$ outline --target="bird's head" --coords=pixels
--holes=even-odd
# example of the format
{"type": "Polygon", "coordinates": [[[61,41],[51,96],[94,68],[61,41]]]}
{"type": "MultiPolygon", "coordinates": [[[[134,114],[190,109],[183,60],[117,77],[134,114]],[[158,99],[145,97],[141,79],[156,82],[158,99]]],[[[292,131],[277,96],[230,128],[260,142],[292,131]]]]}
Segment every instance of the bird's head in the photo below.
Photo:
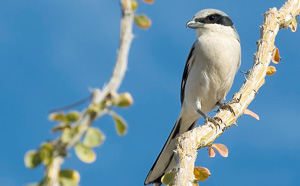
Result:
{"type": "Polygon", "coordinates": [[[186,26],[190,28],[195,29],[198,35],[199,36],[205,32],[208,31],[219,32],[225,34],[233,34],[238,36],[232,21],[229,16],[225,13],[219,10],[215,9],[205,9],[200,11],[194,15],[193,19],[188,22],[187,22],[186,26]]]}

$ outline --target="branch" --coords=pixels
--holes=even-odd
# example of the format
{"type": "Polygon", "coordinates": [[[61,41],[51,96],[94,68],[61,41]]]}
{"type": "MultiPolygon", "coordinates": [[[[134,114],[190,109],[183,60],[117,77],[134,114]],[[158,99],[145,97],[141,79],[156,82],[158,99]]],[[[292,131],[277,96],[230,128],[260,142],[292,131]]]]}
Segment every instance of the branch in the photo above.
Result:
{"type": "Polygon", "coordinates": [[[92,102],[88,107],[88,109],[84,111],[79,120],[75,123],[73,128],[79,127],[79,131],[72,138],[68,143],[64,143],[61,137],[60,137],[53,141],[54,150],[53,155],[54,158],[51,163],[47,166],[46,171],[46,177],[50,181],[46,181],[44,185],[51,186],[60,186],[59,177],[59,173],[61,165],[63,162],[63,157],[67,152],[71,148],[78,142],[82,139],[83,136],[87,131],[89,127],[95,120],[108,112],[108,108],[110,105],[105,104],[105,100],[109,99],[110,95],[117,91],[121,84],[125,74],[127,67],[129,50],[133,37],[132,31],[133,19],[134,15],[131,6],[131,0],[121,0],[122,10],[121,28],[120,41],[120,45],[116,64],[111,78],[108,84],[104,87],[102,91],[95,89],[93,93],[93,98],[92,102]]]}
{"type": "Polygon", "coordinates": [[[124,77],[127,67],[129,50],[133,37],[132,31],[133,19],[134,16],[131,3],[131,0],[121,0],[122,8],[121,30],[120,43],[120,47],[119,49],[117,61],[111,78],[108,84],[104,87],[102,92],[96,90],[93,101],[96,105],[97,104],[107,96],[110,92],[118,90],[119,87],[124,77]]]}
{"type": "Polygon", "coordinates": [[[193,172],[194,172],[194,165],[197,155],[198,149],[205,147],[211,146],[214,140],[230,127],[236,124],[237,118],[242,115],[257,93],[260,87],[264,84],[266,73],[274,52],[275,47],[274,42],[279,29],[287,28],[291,23],[300,13],[300,0],[289,0],[278,10],[275,8],[269,9],[264,15],[264,22],[260,29],[260,39],[257,43],[257,51],[254,57],[254,61],[252,69],[248,71],[248,77],[245,81],[240,90],[233,96],[233,100],[238,100],[238,103],[232,103],[230,104],[237,116],[234,116],[229,110],[221,110],[214,116],[221,118],[222,122],[219,129],[210,123],[206,125],[200,126],[191,131],[185,133],[178,138],[178,143],[176,153],[179,160],[175,174],[174,186],[179,186],[192,185],[195,179],[193,172]]]}

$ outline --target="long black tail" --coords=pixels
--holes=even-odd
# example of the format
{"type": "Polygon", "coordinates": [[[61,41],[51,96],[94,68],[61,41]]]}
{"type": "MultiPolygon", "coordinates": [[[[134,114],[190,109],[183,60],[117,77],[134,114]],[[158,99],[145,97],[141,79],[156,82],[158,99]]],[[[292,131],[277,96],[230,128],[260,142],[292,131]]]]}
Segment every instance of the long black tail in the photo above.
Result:
{"type": "Polygon", "coordinates": [[[176,138],[181,134],[189,130],[193,129],[197,121],[197,120],[192,123],[193,124],[188,124],[182,120],[181,116],[175,124],[163,148],[152,167],[149,172],[146,178],[144,183],[145,185],[152,184],[157,185],[157,186],[161,185],[161,177],[166,173],[172,169],[176,164],[176,161],[174,157],[174,151],[176,147],[176,138]]]}

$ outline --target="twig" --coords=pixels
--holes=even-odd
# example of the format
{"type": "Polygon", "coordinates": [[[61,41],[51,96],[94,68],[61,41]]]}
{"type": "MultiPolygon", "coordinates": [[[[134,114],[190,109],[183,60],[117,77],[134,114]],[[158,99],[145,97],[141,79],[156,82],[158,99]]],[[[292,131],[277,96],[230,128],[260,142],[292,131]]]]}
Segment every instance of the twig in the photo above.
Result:
{"type": "Polygon", "coordinates": [[[131,0],[121,0],[122,10],[121,29],[120,40],[120,44],[117,61],[111,78],[108,84],[104,87],[102,91],[95,89],[93,93],[93,97],[92,102],[89,106],[87,110],[83,111],[81,118],[74,124],[74,127],[80,126],[79,132],[74,136],[70,142],[66,144],[62,142],[60,137],[53,141],[54,146],[53,159],[50,165],[47,166],[46,177],[50,181],[46,181],[45,185],[50,186],[58,186],[60,185],[58,177],[61,165],[63,162],[63,155],[79,141],[83,136],[86,132],[90,125],[99,117],[106,113],[107,109],[98,110],[94,108],[99,108],[99,104],[105,100],[111,92],[117,92],[121,84],[125,74],[127,67],[129,50],[133,37],[132,31],[133,19],[133,12],[131,6],[131,0]]]}
{"type": "Polygon", "coordinates": [[[123,8],[122,11],[121,29],[120,46],[117,60],[116,65],[114,69],[113,74],[111,78],[109,83],[103,88],[102,92],[98,90],[99,94],[94,95],[93,103],[97,104],[107,96],[110,92],[118,90],[119,87],[125,74],[127,67],[129,50],[130,48],[131,42],[133,38],[132,30],[133,18],[133,12],[131,6],[131,0],[121,0],[121,4],[123,8]]]}
{"type": "Polygon", "coordinates": [[[249,72],[247,80],[244,83],[238,93],[236,93],[232,99],[240,101],[237,103],[232,103],[231,105],[236,115],[235,117],[230,111],[224,110],[220,110],[216,115],[216,117],[220,117],[222,121],[220,128],[216,128],[211,124],[200,126],[191,131],[185,133],[178,138],[178,143],[176,153],[179,161],[175,173],[174,186],[181,186],[192,185],[195,178],[193,172],[198,149],[211,145],[215,139],[219,136],[229,127],[236,124],[236,119],[243,114],[245,110],[254,98],[259,89],[264,83],[267,69],[270,63],[275,46],[274,44],[276,36],[280,28],[287,28],[288,26],[295,17],[300,14],[300,0],[288,0],[277,12],[276,8],[269,9],[264,16],[264,22],[260,30],[260,39],[257,43],[258,47],[257,52],[254,58],[254,63],[252,68],[249,72]]]}

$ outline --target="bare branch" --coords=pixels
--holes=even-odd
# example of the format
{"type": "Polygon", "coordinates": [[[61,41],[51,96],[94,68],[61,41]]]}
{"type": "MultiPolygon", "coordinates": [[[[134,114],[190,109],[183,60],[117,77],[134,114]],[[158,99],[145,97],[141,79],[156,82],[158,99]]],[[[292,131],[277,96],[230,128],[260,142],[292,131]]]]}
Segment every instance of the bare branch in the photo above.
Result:
{"type": "Polygon", "coordinates": [[[240,117],[254,98],[259,88],[264,84],[266,73],[272,57],[275,46],[274,44],[276,36],[280,28],[287,28],[291,22],[300,14],[300,0],[289,0],[278,10],[275,8],[269,9],[264,15],[264,22],[260,29],[260,39],[257,43],[258,47],[254,59],[254,63],[252,68],[248,73],[248,77],[239,91],[234,95],[233,100],[238,100],[238,103],[232,103],[231,105],[236,115],[235,117],[230,111],[224,110],[220,110],[215,116],[221,118],[222,122],[220,128],[216,128],[211,123],[203,126],[200,126],[191,131],[185,133],[178,138],[178,143],[176,152],[179,160],[175,175],[174,186],[179,186],[192,185],[195,179],[193,172],[198,149],[205,147],[210,146],[217,137],[219,136],[229,127],[236,124],[237,117],[240,117]]]}

